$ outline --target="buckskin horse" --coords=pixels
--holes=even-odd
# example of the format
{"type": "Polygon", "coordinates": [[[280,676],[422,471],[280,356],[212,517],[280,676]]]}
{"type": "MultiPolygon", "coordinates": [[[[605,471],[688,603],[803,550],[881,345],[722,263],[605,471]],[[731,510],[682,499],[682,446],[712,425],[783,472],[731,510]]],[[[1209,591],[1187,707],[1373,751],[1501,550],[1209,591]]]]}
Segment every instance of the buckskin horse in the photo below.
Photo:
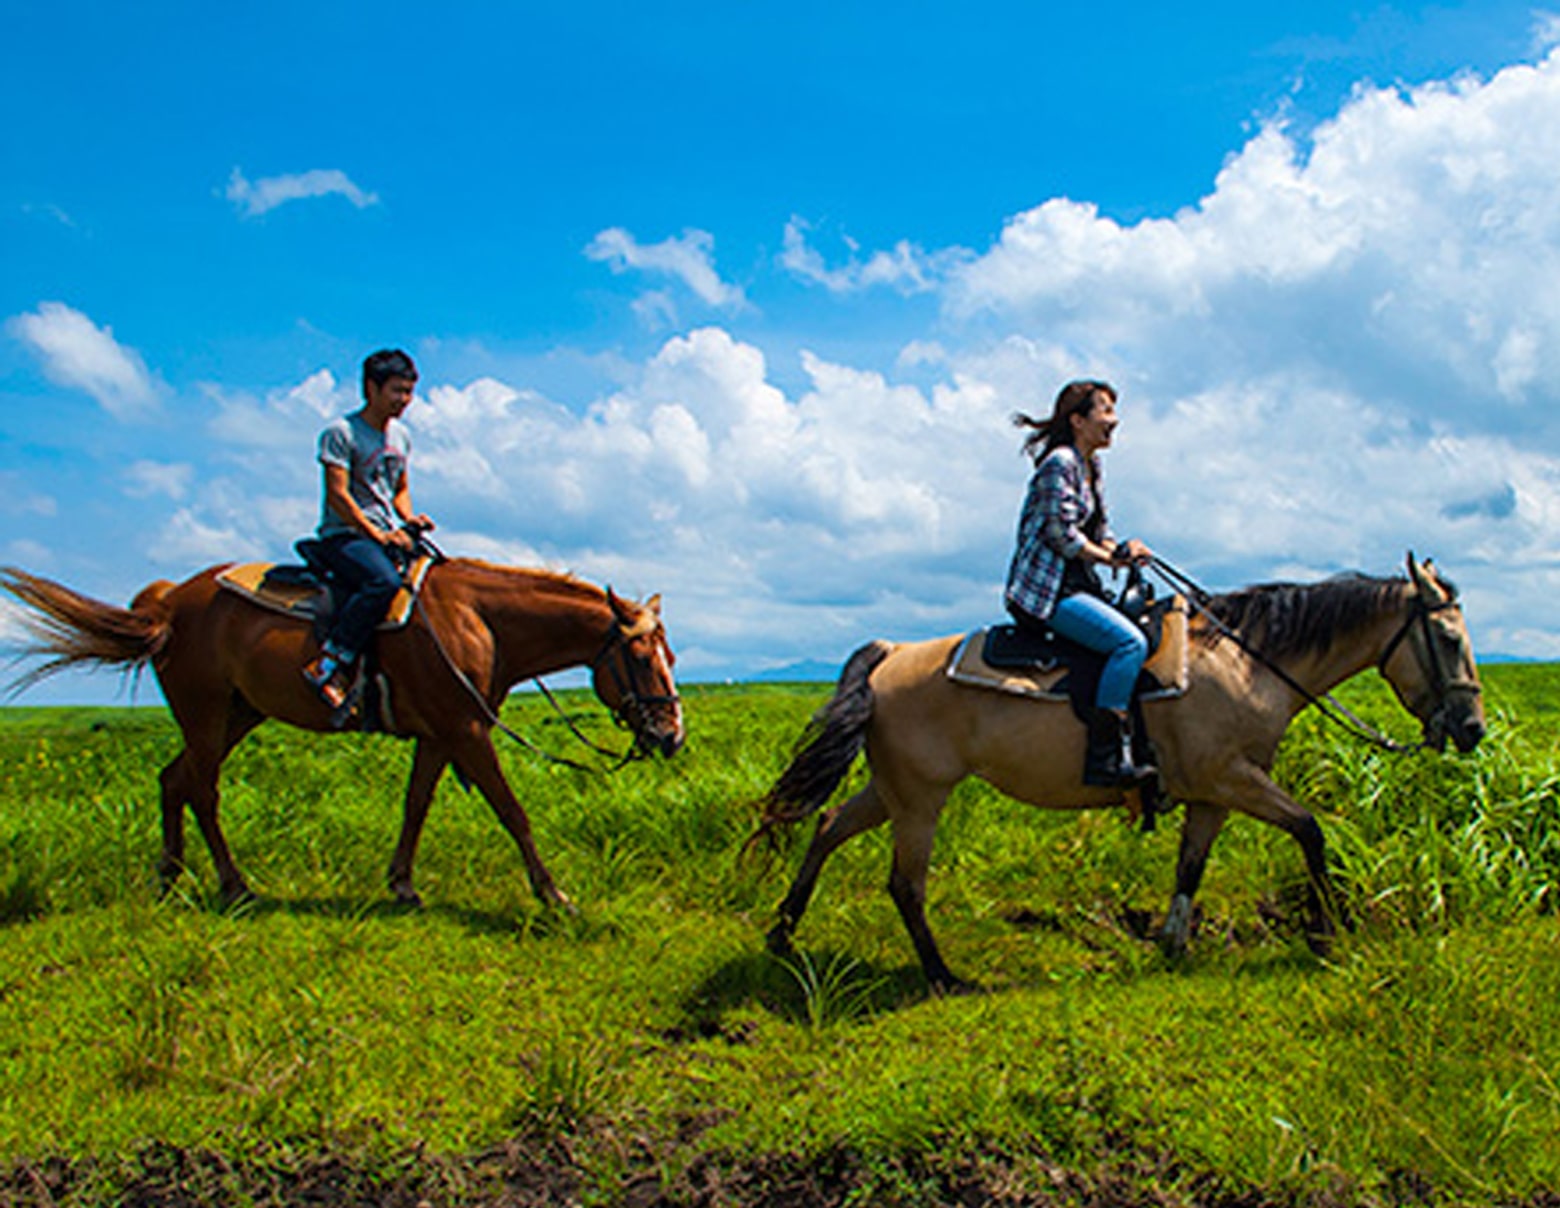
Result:
{"type": "MultiPolygon", "coordinates": [[[[416,848],[438,782],[447,766],[479,790],[519,847],[533,892],[546,906],[569,907],[537,851],[527,813],[506,781],[490,737],[501,704],[514,684],[569,667],[589,665],[596,695],[633,734],[636,753],[674,754],[684,740],[683,718],[658,596],[638,605],[572,576],[455,558],[433,567],[425,578],[412,624],[377,636],[379,666],[393,688],[395,732],[416,741],[400,834],[390,868],[390,887],[400,901],[418,904],[412,871],[416,848]]],[[[211,853],[224,903],[251,895],[229,851],[218,818],[220,766],[236,744],[268,717],[315,732],[333,729],[332,714],[299,672],[318,647],[310,623],[265,609],[218,585],[219,565],[176,585],[163,579],[144,588],[127,609],[108,605],[16,568],[0,568],[0,586],[23,603],[34,641],[28,653],[48,658],[24,683],[76,664],[153,669],[183,736],[183,749],[160,773],[163,846],[158,868],[165,890],[184,870],[184,810],[190,807],[211,853]]]]}
{"type": "MultiPolygon", "coordinates": [[[[1409,554],[1407,578],[1340,577],[1311,585],[1269,584],[1202,600],[1192,622],[1185,693],[1142,705],[1166,796],[1185,805],[1174,893],[1161,938],[1168,955],[1179,956],[1187,946],[1194,899],[1211,846],[1232,811],[1250,815],[1291,834],[1302,850],[1309,878],[1308,937],[1314,949],[1325,952],[1340,910],[1329,882],[1323,833],[1314,816],[1269,777],[1279,743],[1296,713],[1339,684],[1374,665],[1421,725],[1425,745],[1441,750],[1449,738],[1461,752],[1473,750],[1485,732],[1480,682],[1455,587],[1409,554]]],[[[889,890],[934,991],[962,988],[943,960],[925,917],[926,879],[938,817],[953,786],[976,775],[1008,796],[1045,809],[1089,809],[1124,805],[1121,790],[1086,788],[1081,781],[1086,729],[1065,705],[1039,703],[955,682],[945,673],[960,636],[900,645],[873,641],[848,658],[833,696],[815,715],[791,762],[760,803],[765,813],[755,840],[821,810],[864,748],[871,775],[865,787],[822,816],[767,941],[772,952],[786,956],[827,857],[846,841],[888,820],[894,836],[889,890]]]]}

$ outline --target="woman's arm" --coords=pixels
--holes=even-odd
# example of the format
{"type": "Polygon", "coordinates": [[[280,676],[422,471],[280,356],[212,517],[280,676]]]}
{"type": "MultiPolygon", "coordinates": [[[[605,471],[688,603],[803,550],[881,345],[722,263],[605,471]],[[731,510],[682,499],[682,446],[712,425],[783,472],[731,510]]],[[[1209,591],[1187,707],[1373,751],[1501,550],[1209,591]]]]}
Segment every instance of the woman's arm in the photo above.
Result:
{"type": "Polygon", "coordinates": [[[1039,467],[1039,505],[1042,515],[1041,538],[1054,552],[1067,559],[1079,559],[1094,563],[1105,563],[1111,561],[1113,545],[1094,541],[1084,531],[1084,523],[1087,517],[1085,467],[1081,457],[1073,449],[1062,447],[1047,455],[1039,467]]]}

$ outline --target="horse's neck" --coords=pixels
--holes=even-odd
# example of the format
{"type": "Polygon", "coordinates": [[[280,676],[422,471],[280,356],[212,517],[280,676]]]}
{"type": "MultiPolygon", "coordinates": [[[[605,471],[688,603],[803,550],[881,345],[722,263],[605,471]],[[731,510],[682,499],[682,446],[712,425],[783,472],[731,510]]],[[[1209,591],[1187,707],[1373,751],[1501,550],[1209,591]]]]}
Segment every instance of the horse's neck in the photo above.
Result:
{"type": "Polygon", "coordinates": [[[489,570],[473,590],[473,604],[495,640],[495,659],[501,676],[510,684],[590,662],[598,653],[613,622],[604,591],[578,580],[519,571],[489,570]]]}
{"type": "Polygon", "coordinates": [[[1411,599],[1411,590],[1405,586],[1403,594],[1394,604],[1349,632],[1341,634],[1327,647],[1290,660],[1278,662],[1284,671],[1311,694],[1320,695],[1328,692],[1360,673],[1378,664],[1390,643],[1406,620],[1411,599]]]}

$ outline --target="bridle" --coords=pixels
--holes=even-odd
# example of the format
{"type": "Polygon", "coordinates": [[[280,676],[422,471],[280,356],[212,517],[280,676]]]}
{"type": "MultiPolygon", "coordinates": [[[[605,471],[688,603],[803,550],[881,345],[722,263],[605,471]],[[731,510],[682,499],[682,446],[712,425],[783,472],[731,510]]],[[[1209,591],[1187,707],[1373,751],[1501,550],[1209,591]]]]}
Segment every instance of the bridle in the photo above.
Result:
{"type": "Polygon", "coordinates": [[[1433,604],[1426,600],[1423,587],[1416,583],[1416,591],[1409,615],[1386,645],[1377,661],[1378,670],[1385,676],[1387,662],[1411,634],[1417,634],[1422,649],[1414,651],[1423,671],[1427,670],[1434,707],[1429,716],[1432,726],[1441,721],[1451,705],[1453,694],[1462,693],[1477,696],[1482,695],[1482,688],[1477,680],[1461,677],[1447,670],[1440,647],[1431,628],[1431,616],[1439,612],[1461,609],[1454,595],[1433,604]]]}
{"type": "MultiPolygon", "coordinates": [[[[637,658],[630,648],[630,642],[639,636],[654,635],[658,643],[665,644],[659,633],[659,620],[648,628],[642,622],[627,628],[614,617],[614,622],[601,648],[588,664],[593,676],[605,668],[619,696],[619,704],[613,711],[614,722],[621,727],[629,729],[637,738],[651,721],[651,709],[660,706],[678,706],[681,698],[676,692],[658,693],[645,691],[643,685],[644,660],[637,658]]],[[[637,740],[633,751],[644,754],[637,740]]]]}
{"type": "MultiPolygon", "coordinates": [[[[1330,694],[1314,694],[1206,607],[1211,593],[1156,555],[1150,563],[1173,588],[1186,592],[1193,608],[1219,633],[1273,673],[1308,704],[1317,708],[1320,713],[1357,737],[1385,751],[1400,754],[1434,748],[1428,738],[1413,744],[1401,743],[1364,721],[1330,694]]],[[[1454,595],[1433,604],[1425,599],[1423,587],[1417,581],[1409,615],[1385,647],[1375,664],[1384,677],[1386,663],[1417,626],[1425,652],[1420,658],[1421,670],[1427,665],[1436,704],[1425,724],[1429,732],[1440,726],[1455,692],[1482,694],[1480,683],[1448,674],[1430,627],[1430,618],[1434,613],[1461,608],[1454,595]]]]}
{"type": "MultiPolygon", "coordinates": [[[[611,653],[618,652],[621,657],[606,665],[620,696],[620,704],[610,712],[616,725],[630,730],[635,740],[623,753],[605,748],[582,732],[539,675],[531,680],[573,735],[584,745],[600,755],[616,761],[608,770],[614,772],[651,753],[640,738],[641,728],[648,725],[651,706],[680,704],[679,694],[658,694],[641,691],[641,667],[629,647],[630,640],[661,628],[658,621],[648,628],[641,622],[628,628],[615,616],[602,645],[588,666],[594,678],[611,653]]],[[[505,724],[475,685],[449,655],[418,594],[415,605],[442,661],[468,694],[488,724],[543,760],[579,771],[596,772],[602,770],[547,752],[505,724]]]]}

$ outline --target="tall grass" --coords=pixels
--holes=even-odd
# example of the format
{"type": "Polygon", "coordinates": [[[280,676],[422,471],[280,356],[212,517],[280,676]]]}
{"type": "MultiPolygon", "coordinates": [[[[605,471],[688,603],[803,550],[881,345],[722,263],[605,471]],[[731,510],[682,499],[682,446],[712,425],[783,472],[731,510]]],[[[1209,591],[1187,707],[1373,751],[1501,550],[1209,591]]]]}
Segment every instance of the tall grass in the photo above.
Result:
{"type": "MultiPolygon", "coordinates": [[[[1286,915],[1302,866],[1293,842],[1247,819],[1232,819],[1213,854],[1190,961],[1170,968],[1149,940],[1174,878],[1175,816],[1144,837],[1119,816],[1031,812],[972,781],[954,794],[939,832],[928,913],[952,965],[993,992],[969,998],[929,999],[885,885],[890,851],[882,830],[847,844],[827,867],[789,963],[765,955],[762,937],[796,860],[740,859],[754,800],[778,771],[823,685],[688,689],[689,747],[675,759],[591,778],[504,747],[502,758],[558,881],[582,906],[575,918],[541,912],[529,894],[518,855],[483,803],[451,779],[440,787],[418,861],[424,911],[393,907],[383,886],[411,753],[399,742],[262,729],[235,753],[224,780],[223,821],[260,901],[224,913],[198,835],[190,831],[192,874],[170,898],[157,897],[155,770],[178,750],[172,723],[152,710],[10,710],[0,715],[0,1089],[0,1164],[130,1156],[151,1141],[239,1158],[263,1145],[295,1154],[349,1154],[389,1172],[415,1154],[482,1154],[518,1138],[560,1148],[594,1197],[610,1201],[648,1154],[669,1187],[699,1163],[850,1154],[864,1162],[884,1203],[930,1196],[921,1175],[997,1155],[1049,1188],[1060,1170],[1113,1171],[1140,1196],[1191,1197],[1212,1186],[1230,1197],[1508,1204],[1560,1184],[1560,935],[1554,912],[1557,873],[1556,669],[1494,668],[1487,674],[1492,735],[1473,757],[1381,756],[1304,717],[1283,748],[1276,774],[1321,816],[1357,930],[1319,963],[1286,915]]],[[[505,720],[559,752],[570,742],[539,701],[514,699],[505,720]]],[[[1407,738],[1412,724],[1368,681],[1350,689],[1349,704],[1407,738]]],[[[603,739],[613,732],[592,698],[568,693],[566,706],[603,739]]]]}

